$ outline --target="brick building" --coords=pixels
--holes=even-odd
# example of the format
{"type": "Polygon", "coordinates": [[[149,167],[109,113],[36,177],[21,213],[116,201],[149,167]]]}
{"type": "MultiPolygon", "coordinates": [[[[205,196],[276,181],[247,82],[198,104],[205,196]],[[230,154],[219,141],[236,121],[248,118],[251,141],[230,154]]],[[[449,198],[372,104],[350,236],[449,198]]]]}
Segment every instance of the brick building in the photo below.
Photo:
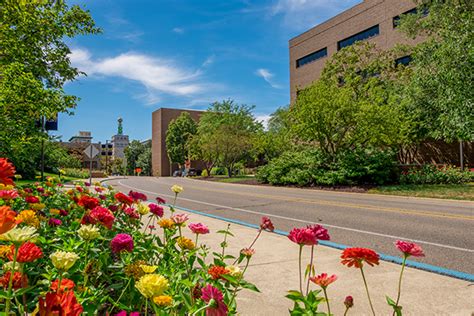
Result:
{"type": "MultiPolygon", "coordinates": [[[[172,175],[174,171],[178,169],[178,165],[170,163],[167,153],[166,144],[166,132],[171,121],[179,117],[181,113],[188,112],[192,118],[197,122],[204,111],[163,108],[160,108],[152,113],[152,170],[153,176],[168,176],[172,175]]],[[[202,165],[198,162],[192,161],[191,166],[193,168],[197,168],[202,169],[202,165]]]]}
{"type": "MultiPolygon", "coordinates": [[[[414,0],[364,0],[364,1],[326,21],[293,38],[289,42],[290,70],[290,87],[291,103],[295,100],[297,90],[307,86],[319,78],[327,59],[341,49],[352,44],[356,41],[365,40],[375,43],[379,49],[390,49],[398,43],[415,44],[419,39],[413,40],[407,39],[397,28],[397,21],[401,14],[416,12],[414,0]]],[[[409,61],[409,56],[405,56],[397,62],[405,63],[409,61]]]]}

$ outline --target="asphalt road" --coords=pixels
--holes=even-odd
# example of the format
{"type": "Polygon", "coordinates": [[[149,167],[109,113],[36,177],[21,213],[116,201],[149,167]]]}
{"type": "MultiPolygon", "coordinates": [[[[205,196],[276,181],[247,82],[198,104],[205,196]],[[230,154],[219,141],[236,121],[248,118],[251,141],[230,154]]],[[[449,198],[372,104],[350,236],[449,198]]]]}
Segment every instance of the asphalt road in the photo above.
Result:
{"type": "Polygon", "coordinates": [[[230,184],[220,183],[181,178],[130,177],[126,179],[114,180],[107,182],[125,193],[132,189],[146,193],[150,199],[160,196],[171,202],[173,195],[169,188],[175,183],[184,187],[184,192],[180,194],[177,205],[187,208],[228,218],[240,220],[248,223],[259,224],[262,215],[270,216],[277,229],[286,231],[312,223],[318,223],[328,228],[332,241],[350,246],[369,247],[381,253],[400,256],[393,244],[397,239],[412,240],[418,242],[425,251],[426,257],[413,260],[463,272],[474,274],[474,202],[375,195],[369,194],[337,192],[306,189],[230,184]]]}

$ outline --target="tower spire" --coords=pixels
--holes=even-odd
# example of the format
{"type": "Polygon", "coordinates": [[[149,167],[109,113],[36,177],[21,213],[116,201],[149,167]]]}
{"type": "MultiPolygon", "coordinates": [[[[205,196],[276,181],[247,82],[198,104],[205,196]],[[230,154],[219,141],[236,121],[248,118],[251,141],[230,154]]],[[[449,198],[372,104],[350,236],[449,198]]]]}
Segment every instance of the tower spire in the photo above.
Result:
{"type": "Polygon", "coordinates": [[[123,120],[122,118],[118,118],[118,135],[122,135],[123,133],[123,128],[122,124],[123,120]]]}

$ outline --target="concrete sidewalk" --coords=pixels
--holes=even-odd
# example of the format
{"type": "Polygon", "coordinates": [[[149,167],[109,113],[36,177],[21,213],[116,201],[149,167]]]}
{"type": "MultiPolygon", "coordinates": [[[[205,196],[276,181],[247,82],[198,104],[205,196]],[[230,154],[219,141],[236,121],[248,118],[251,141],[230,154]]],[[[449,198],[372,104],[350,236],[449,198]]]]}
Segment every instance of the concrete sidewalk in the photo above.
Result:
{"type": "MultiPolygon", "coordinates": [[[[256,316],[261,315],[275,316],[280,315],[288,315],[288,309],[292,304],[285,296],[288,290],[298,288],[298,246],[290,241],[287,237],[272,233],[264,232],[254,247],[256,252],[246,273],[245,279],[253,283],[260,289],[261,293],[243,290],[238,297],[238,304],[240,315],[256,316]]],[[[464,281],[412,268],[405,269],[400,303],[403,307],[403,315],[470,315],[474,313],[474,284],[464,281]]],[[[343,302],[347,295],[353,295],[355,305],[348,314],[353,315],[370,315],[370,310],[359,269],[345,267],[340,262],[341,251],[320,245],[316,247],[315,258],[316,273],[337,274],[338,280],[329,286],[328,293],[331,303],[331,312],[335,315],[342,315],[345,309],[343,302]]],[[[381,260],[380,265],[375,267],[368,266],[364,269],[377,315],[392,315],[392,310],[385,302],[385,294],[396,299],[398,279],[401,266],[381,260]]],[[[205,243],[214,250],[219,250],[223,235],[214,233],[226,228],[228,223],[224,221],[183,211],[176,212],[189,214],[190,222],[202,222],[210,228],[211,234],[200,236],[200,244],[205,243]]],[[[257,229],[231,223],[231,231],[235,236],[228,239],[229,246],[227,253],[237,255],[241,249],[248,246],[256,235],[257,229]]],[[[303,264],[307,264],[309,260],[309,247],[305,247],[303,264]]],[[[320,310],[326,313],[326,304],[320,304],[320,310]]],[[[186,236],[192,237],[190,230],[184,230],[186,236]]],[[[165,216],[170,215],[167,210],[165,216]]]]}

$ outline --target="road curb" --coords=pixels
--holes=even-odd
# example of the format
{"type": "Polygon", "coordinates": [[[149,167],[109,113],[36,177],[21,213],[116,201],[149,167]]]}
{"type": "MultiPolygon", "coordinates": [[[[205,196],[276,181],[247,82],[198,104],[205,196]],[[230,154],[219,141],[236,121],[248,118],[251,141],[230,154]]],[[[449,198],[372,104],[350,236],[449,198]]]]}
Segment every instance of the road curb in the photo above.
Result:
{"type": "MultiPolygon", "coordinates": [[[[471,282],[474,282],[474,274],[467,273],[427,264],[409,260],[406,260],[406,266],[422,270],[455,278],[471,282]]],[[[179,209],[183,211],[224,221],[251,228],[259,229],[259,225],[257,225],[238,220],[227,218],[220,216],[177,206],[174,206],[175,209],[179,209]]],[[[401,265],[403,260],[399,257],[394,256],[381,253],[378,253],[381,260],[394,263],[401,265]]],[[[322,240],[317,242],[321,245],[341,250],[351,247],[347,245],[322,240]]],[[[283,236],[287,236],[289,233],[281,230],[275,230],[274,233],[283,236]]],[[[169,207],[173,206],[169,204],[163,204],[169,207]]]]}

